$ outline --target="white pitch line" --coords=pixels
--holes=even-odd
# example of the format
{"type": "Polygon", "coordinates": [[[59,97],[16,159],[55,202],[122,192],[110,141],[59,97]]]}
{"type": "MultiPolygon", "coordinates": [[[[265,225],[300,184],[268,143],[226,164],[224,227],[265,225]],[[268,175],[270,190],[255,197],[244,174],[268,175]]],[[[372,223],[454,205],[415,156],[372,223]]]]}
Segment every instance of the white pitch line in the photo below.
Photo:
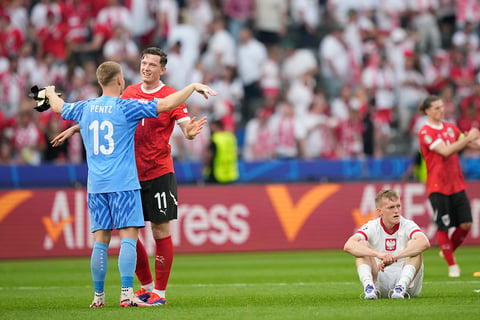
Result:
{"type": "MultiPolygon", "coordinates": [[[[283,282],[267,283],[203,283],[189,284],[173,283],[169,286],[176,287],[252,287],[275,286],[281,287],[288,286],[323,286],[340,285],[349,286],[359,284],[357,281],[353,282],[343,281],[345,282],[299,282],[289,283],[283,282]]],[[[65,287],[55,286],[24,286],[10,287],[0,286],[0,290],[52,290],[65,289],[65,287]]],[[[459,281],[452,280],[448,281],[442,281],[442,283],[450,285],[480,284],[480,280],[474,280],[466,281],[468,280],[459,281]]],[[[69,288],[91,288],[90,284],[85,286],[69,286],[69,288]]],[[[440,283],[438,281],[424,281],[424,285],[440,283]]],[[[472,291],[480,293],[480,289],[472,291]]]]}

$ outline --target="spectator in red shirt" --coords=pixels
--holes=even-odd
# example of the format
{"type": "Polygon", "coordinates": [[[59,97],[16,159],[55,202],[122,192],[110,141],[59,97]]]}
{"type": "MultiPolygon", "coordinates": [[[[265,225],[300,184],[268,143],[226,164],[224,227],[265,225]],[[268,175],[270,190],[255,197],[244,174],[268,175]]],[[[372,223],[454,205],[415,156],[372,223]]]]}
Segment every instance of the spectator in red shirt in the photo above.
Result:
{"type": "Polygon", "coordinates": [[[88,60],[99,61],[102,59],[102,50],[104,45],[107,40],[111,38],[112,34],[109,28],[102,24],[96,23],[95,19],[91,18],[87,23],[89,26],[89,35],[91,32],[91,38],[89,41],[81,43],[72,43],[71,49],[72,51],[72,58],[80,64],[84,61],[88,60]]]}
{"type": "Polygon", "coordinates": [[[470,87],[473,83],[475,79],[475,67],[468,60],[466,54],[462,51],[457,49],[453,49],[451,56],[452,60],[451,59],[452,64],[450,70],[450,79],[454,84],[456,88],[457,95],[460,97],[464,97],[470,95],[470,87]]]}
{"type": "Polygon", "coordinates": [[[119,0],[107,0],[107,5],[101,9],[98,13],[96,17],[96,23],[106,28],[109,34],[112,35],[114,27],[119,24],[123,25],[127,32],[131,32],[131,24],[134,23],[131,18],[130,11],[126,7],[121,4],[119,0]]]}
{"type": "Polygon", "coordinates": [[[92,5],[86,1],[76,0],[65,0],[60,3],[60,5],[62,16],[62,20],[65,25],[66,29],[66,39],[68,43],[73,43],[77,44],[82,43],[86,41],[89,34],[88,26],[87,26],[86,22],[90,19],[95,17],[92,12],[92,5]]]}
{"type": "MultiPolygon", "coordinates": [[[[457,123],[459,129],[463,132],[467,132],[474,128],[480,129],[480,111],[477,105],[471,102],[461,114],[459,118],[457,123]]],[[[463,152],[463,157],[470,157],[470,158],[479,156],[479,150],[474,150],[468,149],[463,152]]]]}
{"type": "Polygon", "coordinates": [[[458,120],[458,128],[459,128],[461,132],[468,132],[470,129],[475,128],[480,128],[480,111],[477,107],[477,105],[472,102],[471,103],[467,105],[465,109],[462,112],[458,120]]]}
{"type": "Polygon", "coordinates": [[[15,27],[11,24],[10,17],[4,13],[0,13],[0,55],[6,57],[10,55],[18,53],[19,50],[22,44],[25,40],[25,37],[23,33],[19,28],[15,27]]]}
{"type": "Polygon", "coordinates": [[[430,94],[438,94],[448,85],[449,79],[449,54],[443,50],[438,50],[435,54],[431,62],[429,61],[423,65],[422,70],[425,77],[426,83],[426,88],[430,94]]]}
{"type": "Polygon", "coordinates": [[[471,94],[462,99],[462,100],[460,104],[460,108],[462,113],[465,112],[468,107],[469,107],[472,103],[479,112],[480,110],[480,83],[476,82],[472,84],[471,88],[471,94]]]}
{"type": "Polygon", "coordinates": [[[55,57],[56,60],[64,61],[67,56],[67,48],[66,37],[67,31],[65,26],[62,22],[57,22],[55,15],[53,11],[47,11],[47,25],[39,30],[37,37],[38,52],[38,56],[41,57],[48,53],[52,53],[55,57]]]}

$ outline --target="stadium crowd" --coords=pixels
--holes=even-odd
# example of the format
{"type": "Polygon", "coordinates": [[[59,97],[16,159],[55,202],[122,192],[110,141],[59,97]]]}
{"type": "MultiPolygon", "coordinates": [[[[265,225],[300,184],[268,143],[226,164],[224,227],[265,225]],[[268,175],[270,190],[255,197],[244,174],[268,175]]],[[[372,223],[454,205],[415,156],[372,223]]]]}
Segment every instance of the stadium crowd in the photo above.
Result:
{"type": "MultiPolygon", "coordinates": [[[[480,126],[480,1],[476,0],[141,0],[0,0],[0,163],[37,164],[44,162],[84,162],[83,148],[79,134],[60,147],[51,148],[49,141],[73,123],[64,122],[52,112],[34,113],[28,93],[32,85],[43,86],[54,83],[67,102],[93,98],[100,95],[94,69],[101,61],[112,60],[122,64],[127,84],[142,82],[138,72],[142,49],[156,45],[168,53],[167,71],[162,81],[178,90],[191,82],[206,82],[220,94],[207,101],[193,95],[187,102],[190,115],[222,120],[224,127],[238,135],[240,143],[240,157],[246,161],[295,158],[310,159],[331,159],[381,157],[397,154],[409,155],[418,150],[417,131],[426,120],[417,111],[418,104],[429,94],[438,94],[445,102],[447,119],[456,123],[462,131],[480,126]]],[[[186,140],[175,130],[171,138],[172,153],[177,160],[201,161],[210,141],[208,127],[193,141],[186,140]]],[[[479,153],[463,153],[476,158],[479,153]]]]}

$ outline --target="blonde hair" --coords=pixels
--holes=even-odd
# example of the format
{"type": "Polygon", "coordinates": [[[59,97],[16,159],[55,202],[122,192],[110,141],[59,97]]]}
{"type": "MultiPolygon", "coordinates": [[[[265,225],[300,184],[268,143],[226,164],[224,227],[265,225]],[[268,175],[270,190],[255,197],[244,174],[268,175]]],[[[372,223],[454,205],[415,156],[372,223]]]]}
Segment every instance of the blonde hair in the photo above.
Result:
{"type": "Polygon", "coordinates": [[[116,79],[114,78],[122,72],[122,70],[121,66],[119,63],[111,61],[106,61],[99,65],[96,71],[96,76],[98,81],[102,86],[106,86],[108,85],[116,79]]]}
{"type": "Polygon", "coordinates": [[[376,208],[380,208],[382,204],[382,200],[385,198],[393,201],[399,199],[399,196],[397,192],[391,189],[385,189],[383,190],[382,190],[377,194],[375,198],[375,202],[376,208]]]}

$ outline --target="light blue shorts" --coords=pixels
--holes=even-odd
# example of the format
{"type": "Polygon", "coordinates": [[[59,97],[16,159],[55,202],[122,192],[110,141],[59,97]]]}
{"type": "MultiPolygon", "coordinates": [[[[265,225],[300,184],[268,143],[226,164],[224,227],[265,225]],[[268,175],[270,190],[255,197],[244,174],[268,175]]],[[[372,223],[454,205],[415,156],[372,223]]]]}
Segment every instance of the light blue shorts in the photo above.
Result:
{"type": "Polygon", "coordinates": [[[88,205],[91,223],[91,232],[94,232],[98,230],[107,230],[120,229],[128,227],[138,227],[140,228],[145,226],[144,222],[140,190],[131,190],[129,191],[124,191],[108,193],[88,193],[88,205]]]}

